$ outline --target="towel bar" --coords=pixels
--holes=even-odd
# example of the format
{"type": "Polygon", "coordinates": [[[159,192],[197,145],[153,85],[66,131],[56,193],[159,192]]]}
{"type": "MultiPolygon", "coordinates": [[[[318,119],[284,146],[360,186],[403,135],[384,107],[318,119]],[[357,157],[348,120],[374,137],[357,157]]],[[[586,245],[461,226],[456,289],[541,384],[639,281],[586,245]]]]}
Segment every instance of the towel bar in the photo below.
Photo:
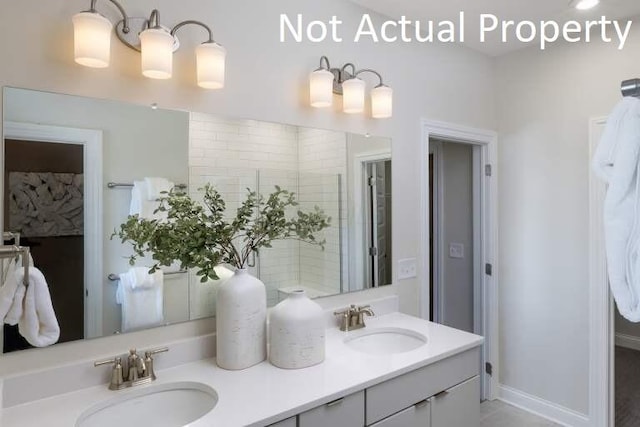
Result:
{"type": "MultiPolygon", "coordinates": [[[[180,270],[178,271],[164,272],[164,275],[172,275],[185,274],[189,272],[186,270],[180,270]]],[[[120,280],[120,276],[112,273],[108,275],[108,280],[111,281],[116,281],[120,280]]]]}
{"type": "MultiPolygon", "coordinates": [[[[110,182],[106,185],[109,189],[122,188],[132,188],[134,184],[130,183],[122,183],[110,182]]],[[[183,190],[187,189],[189,187],[185,184],[176,184],[175,187],[176,188],[183,190]]]]}

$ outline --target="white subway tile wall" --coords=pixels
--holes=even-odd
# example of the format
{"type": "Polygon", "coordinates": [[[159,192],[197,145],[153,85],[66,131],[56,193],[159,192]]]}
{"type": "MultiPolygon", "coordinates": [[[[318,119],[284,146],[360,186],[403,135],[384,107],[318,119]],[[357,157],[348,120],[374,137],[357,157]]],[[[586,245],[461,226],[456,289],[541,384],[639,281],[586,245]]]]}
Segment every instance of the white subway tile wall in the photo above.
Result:
{"type": "MultiPolygon", "coordinates": [[[[275,190],[275,185],[296,193],[303,211],[318,205],[332,218],[332,226],[324,233],[327,243],[325,251],[296,240],[276,241],[271,248],[262,250],[255,266],[249,268],[252,274],[258,275],[267,287],[268,304],[273,305],[287,295],[277,289],[296,287],[311,288],[316,294],[334,294],[340,292],[341,275],[340,256],[340,215],[346,219],[346,211],[340,213],[339,198],[345,198],[346,150],[346,135],[339,132],[303,129],[292,126],[248,120],[232,120],[201,113],[192,113],[190,119],[190,146],[189,151],[190,195],[200,201],[203,193],[199,190],[207,183],[213,184],[223,195],[229,215],[233,215],[238,206],[246,198],[247,189],[258,190],[266,197],[275,190]],[[341,184],[342,196],[337,194],[341,184]]],[[[202,283],[191,271],[190,307],[192,319],[210,316],[215,312],[215,282],[202,283]]],[[[294,216],[297,207],[287,213],[294,216]]]]}

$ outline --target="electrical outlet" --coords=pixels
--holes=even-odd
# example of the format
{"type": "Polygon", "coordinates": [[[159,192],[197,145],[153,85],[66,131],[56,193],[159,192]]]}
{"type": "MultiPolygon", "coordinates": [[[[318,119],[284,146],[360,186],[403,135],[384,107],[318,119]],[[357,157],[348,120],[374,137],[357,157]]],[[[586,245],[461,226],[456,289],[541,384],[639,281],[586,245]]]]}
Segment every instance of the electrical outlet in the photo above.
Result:
{"type": "Polygon", "coordinates": [[[463,259],[464,257],[464,245],[460,243],[450,243],[449,248],[449,257],[452,258],[459,259],[463,259]]]}
{"type": "Polygon", "coordinates": [[[404,259],[398,261],[398,280],[404,280],[413,278],[417,277],[417,266],[415,257],[410,259],[404,259]]]}

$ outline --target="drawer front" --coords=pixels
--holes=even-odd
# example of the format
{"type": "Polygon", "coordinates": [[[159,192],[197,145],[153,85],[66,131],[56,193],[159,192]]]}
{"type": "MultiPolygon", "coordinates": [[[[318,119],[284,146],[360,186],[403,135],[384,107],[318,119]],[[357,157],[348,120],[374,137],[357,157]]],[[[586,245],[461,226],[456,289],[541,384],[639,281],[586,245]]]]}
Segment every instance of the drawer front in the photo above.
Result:
{"type": "Polygon", "coordinates": [[[292,418],[287,419],[274,424],[269,425],[268,427],[297,427],[296,417],[292,417],[292,418]]]}
{"type": "Polygon", "coordinates": [[[480,378],[477,376],[469,380],[442,393],[431,398],[432,424],[433,427],[479,427],[480,423],[480,378]]]}
{"type": "Polygon", "coordinates": [[[368,425],[372,424],[398,412],[453,386],[461,383],[479,374],[480,348],[478,347],[403,375],[367,389],[366,421],[368,425]]]}
{"type": "Polygon", "coordinates": [[[372,427],[431,427],[431,406],[430,401],[424,401],[407,409],[369,426],[372,427]]]}
{"type": "Polygon", "coordinates": [[[364,410],[365,406],[364,402],[365,396],[364,391],[361,391],[303,413],[298,416],[298,427],[360,427],[364,426],[364,410]]]}

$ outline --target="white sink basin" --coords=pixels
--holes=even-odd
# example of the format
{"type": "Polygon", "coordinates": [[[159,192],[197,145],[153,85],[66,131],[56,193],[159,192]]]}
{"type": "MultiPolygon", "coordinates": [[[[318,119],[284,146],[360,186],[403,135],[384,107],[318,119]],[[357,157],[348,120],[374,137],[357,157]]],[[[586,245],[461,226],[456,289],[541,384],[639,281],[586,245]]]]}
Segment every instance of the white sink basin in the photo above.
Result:
{"type": "Polygon", "coordinates": [[[401,353],[412,351],[421,347],[427,343],[427,337],[417,332],[411,330],[400,328],[376,328],[366,329],[358,331],[351,334],[344,340],[345,344],[356,351],[376,355],[385,355],[401,353]]]}
{"type": "Polygon", "coordinates": [[[214,408],[218,401],[218,396],[214,389],[204,384],[193,382],[179,382],[146,387],[138,390],[132,389],[122,395],[95,405],[84,412],[76,423],[76,427],[138,427],[143,426],[166,427],[184,427],[204,416],[214,408]]]}

